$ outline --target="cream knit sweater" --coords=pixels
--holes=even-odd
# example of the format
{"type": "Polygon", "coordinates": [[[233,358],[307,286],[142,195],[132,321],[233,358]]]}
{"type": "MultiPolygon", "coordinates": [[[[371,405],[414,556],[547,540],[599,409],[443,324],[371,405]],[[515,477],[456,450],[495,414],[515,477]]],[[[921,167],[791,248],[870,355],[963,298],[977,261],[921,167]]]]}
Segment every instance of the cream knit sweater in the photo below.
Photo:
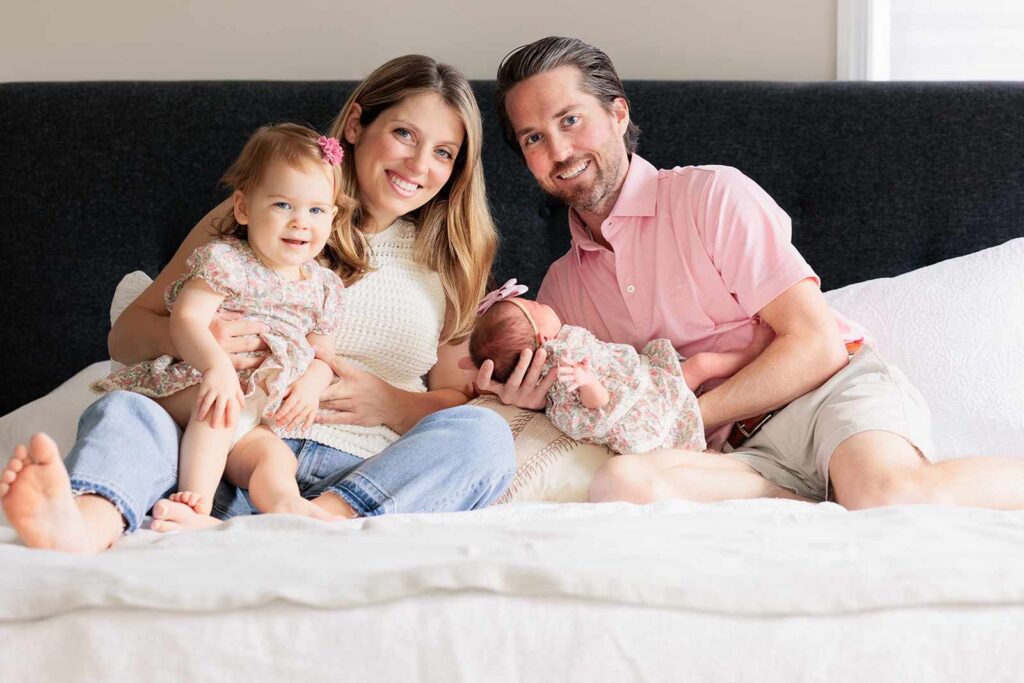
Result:
{"type": "MultiPolygon", "coordinates": [[[[344,291],[342,323],[338,331],[336,353],[357,367],[368,371],[396,387],[408,391],[421,392],[426,390],[423,378],[436,362],[438,343],[444,320],[446,301],[439,275],[414,261],[415,225],[400,218],[385,230],[367,237],[372,249],[370,260],[374,270],[344,291]]],[[[306,438],[364,458],[376,455],[398,438],[398,434],[385,426],[372,427],[316,424],[306,438]]],[[[292,432],[288,437],[301,438],[301,434],[292,432]]]]}

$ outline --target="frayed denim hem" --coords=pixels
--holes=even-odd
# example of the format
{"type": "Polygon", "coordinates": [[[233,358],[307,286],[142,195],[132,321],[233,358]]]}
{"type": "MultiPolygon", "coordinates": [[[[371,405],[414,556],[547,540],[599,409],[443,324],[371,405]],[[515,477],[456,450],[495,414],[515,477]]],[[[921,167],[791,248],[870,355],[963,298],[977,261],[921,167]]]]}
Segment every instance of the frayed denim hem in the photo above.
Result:
{"type": "Polygon", "coordinates": [[[90,494],[99,496],[110,502],[121,515],[125,522],[124,533],[132,533],[138,529],[142,521],[134,511],[123,494],[108,486],[78,479],[71,479],[71,486],[72,493],[75,497],[90,494]]]}
{"type": "Polygon", "coordinates": [[[337,495],[347,502],[359,516],[378,516],[388,512],[388,503],[393,502],[393,497],[385,491],[381,489],[368,479],[357,472],[353,472],[345,480],[325,490],[337,495]],[[352,479],[360,479],[362,483],[356,483],[352,479]]]}

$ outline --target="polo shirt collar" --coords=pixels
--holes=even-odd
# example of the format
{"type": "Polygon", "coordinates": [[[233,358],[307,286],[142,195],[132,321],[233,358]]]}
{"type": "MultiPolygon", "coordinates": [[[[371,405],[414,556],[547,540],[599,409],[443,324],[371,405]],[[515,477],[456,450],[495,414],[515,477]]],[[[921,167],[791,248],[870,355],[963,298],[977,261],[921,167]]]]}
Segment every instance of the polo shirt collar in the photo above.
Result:
{"type": "MultiPolygon", "coordinates": [[[[634,153],[631,158],[622,189],[609,217],[649,217],[655,215],[657,196],[659,172],[651,163],[634,153]]],[[[588,229],[575,211],[569,209],[569,224],[573,249],[579,266],[581,257],[580,250],[594,250],[602,248],[590,238],[588,229]]]]}

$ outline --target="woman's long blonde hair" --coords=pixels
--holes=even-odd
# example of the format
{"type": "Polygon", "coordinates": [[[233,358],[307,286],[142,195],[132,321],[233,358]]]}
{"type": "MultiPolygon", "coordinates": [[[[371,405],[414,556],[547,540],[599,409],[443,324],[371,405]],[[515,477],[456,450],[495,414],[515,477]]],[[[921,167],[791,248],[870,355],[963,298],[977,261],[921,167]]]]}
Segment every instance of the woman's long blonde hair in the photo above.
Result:
{"type": "Polygon", "coordinates": [[[465,141],[455,161],[451,177],[441,190],[423,206],[407,216],[417,226],[416,261],[438,273],[447,298],[447,319],[442,341],[461,342],[472,332],[477,307],[483,296],[497,247],[497,235],[487,203],[481,158],[482,127],[479,109],[468,80],[457,70],[423,55],[405,55],[385,63],[364,79],[349,97],[331,126],[330,134],[341,140],[346,152],[344,157],[346,194],[357,199],[357,206],[346,219],[337,222],[324,254],[330,266],[338,272],[347,286],[358,281],[371,270],[368,244],[360,229],[369,219],[362,206],[355,169],[353,146],[345,139],[344,128],[356,103],[361,107],[359,122],[365,129],[384,111],[399,104],[407,97],[424,92],[435,92],[459,117],[465,128],[465,141]]]}

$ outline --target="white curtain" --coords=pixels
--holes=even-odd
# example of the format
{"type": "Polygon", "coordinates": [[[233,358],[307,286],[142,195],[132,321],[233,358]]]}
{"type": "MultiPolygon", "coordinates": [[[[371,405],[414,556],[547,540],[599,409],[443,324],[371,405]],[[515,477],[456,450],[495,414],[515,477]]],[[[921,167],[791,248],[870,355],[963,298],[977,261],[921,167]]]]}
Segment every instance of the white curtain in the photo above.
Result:
{"type": "Polygon", "coordinates": [[[889,80],[1024,80],[1024,0],[889,0],[889,80]]]}

